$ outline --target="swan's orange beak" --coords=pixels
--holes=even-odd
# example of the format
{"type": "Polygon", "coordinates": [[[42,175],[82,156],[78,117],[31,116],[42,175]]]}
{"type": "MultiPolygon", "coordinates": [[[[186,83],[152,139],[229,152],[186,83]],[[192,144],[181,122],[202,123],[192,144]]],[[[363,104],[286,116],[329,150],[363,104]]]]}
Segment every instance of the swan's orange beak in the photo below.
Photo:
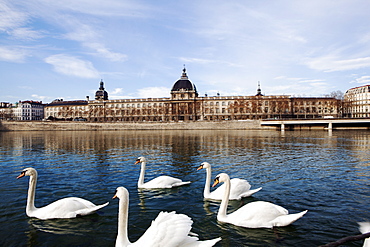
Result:
{"type": "Polygon", "coordinates": [[[25,172],[22,172],[19,176],[18,175],[16,179],[18,179],[25,176],[25,172]]]}
{"type": "Polygon", "coordinates": [[[141,160],[137,160],[135,163],[135,165],[141,162],[139,161],[141,160]]]}
{"type": "Polygon", "coordinates": [[[115,195],[111,198],[113,199],[117,198],[117,195],[115,195]]]}
{"type": "Polygon", "coordinates": [[[214,179],[214,183],[213,183],[212,187],[215,187],[218,183],[219,185],[219,181],[218,177],[214,179]]]}
{"type": "Polygon", "coordinates": [[[202,165],[198,167],[197,170],[197,171],[203,169],[203,166],[202,165]]]}

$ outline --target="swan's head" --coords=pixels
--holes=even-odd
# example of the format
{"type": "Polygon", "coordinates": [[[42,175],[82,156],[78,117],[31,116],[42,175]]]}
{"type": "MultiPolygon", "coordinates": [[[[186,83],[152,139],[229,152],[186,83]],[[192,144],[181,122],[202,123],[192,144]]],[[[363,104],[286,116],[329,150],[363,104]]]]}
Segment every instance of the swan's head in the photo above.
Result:
{"type": "Polygon", "coordinates": [[[30,168],[25,168],[17,178],[18,179],[25,176],[37,176],[37,172],[36,169],[29,167],[30,168]]]}
{"type": "Polygon", "coordinates": [[[136,164],[144,162],[146,162],[146,158],[141,156],[142,157],[138,157],[135,163],[136,164]]]}
{"type": "Polygon", "coordinates": [[[198,170],[209,168],[212,166],[207,162],[204,162],[202,163],[201,164],[197,169],[198,170]]]}
{"type": "Polygon", "coordinates": [[[229,176],[225,173],[221,173],[217,175],[214,180],[214,184],[211,186],[214,187],[218,184],[223,182],[227,182],[225,181],[230,180],[229,176]]]}
{"type": "Polygon", "coordinates": [[[119,198],[120,200],[123,199],[128,198],[129,193],[127,189],[124,187],[118,187],[116,190],[116,192],[112,199],[119,198]]]}

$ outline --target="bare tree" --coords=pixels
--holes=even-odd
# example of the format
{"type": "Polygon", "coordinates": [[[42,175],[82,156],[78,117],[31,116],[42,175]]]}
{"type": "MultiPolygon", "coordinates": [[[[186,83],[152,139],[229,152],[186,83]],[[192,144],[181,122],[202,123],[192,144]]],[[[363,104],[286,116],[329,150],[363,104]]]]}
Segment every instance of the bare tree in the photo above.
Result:
{"type": "Polygon", "coordinates": [[[338,90],[334,91],[333,91],[328,94],[324,94],[325,97],[330,97],[335,98],[341,100],[345,99],[344,98],[344,93],[342,91],[338,90]]]}

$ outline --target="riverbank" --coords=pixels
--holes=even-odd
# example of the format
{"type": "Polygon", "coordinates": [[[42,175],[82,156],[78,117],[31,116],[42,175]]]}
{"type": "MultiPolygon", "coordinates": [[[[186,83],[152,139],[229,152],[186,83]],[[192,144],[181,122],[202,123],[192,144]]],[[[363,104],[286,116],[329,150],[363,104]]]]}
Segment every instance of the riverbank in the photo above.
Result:
{"type": "Polygon", "coordinates": [[[128,123],[120,122],[110,123],[76,122],[60,122],[38,121],[4,121],[0,122],[0,131],[46,131],[65,130],[72,131],[89,130],[93,131],[104,130],[174,130],[190,130],[194,129],[201,130],[246,130],[271,129],[275,129],[275,127],[262,127],[259,120],[247,120],[245,121],[229,121],[207,122],[203,121],[191,122],[144,122],[128,123]]]}

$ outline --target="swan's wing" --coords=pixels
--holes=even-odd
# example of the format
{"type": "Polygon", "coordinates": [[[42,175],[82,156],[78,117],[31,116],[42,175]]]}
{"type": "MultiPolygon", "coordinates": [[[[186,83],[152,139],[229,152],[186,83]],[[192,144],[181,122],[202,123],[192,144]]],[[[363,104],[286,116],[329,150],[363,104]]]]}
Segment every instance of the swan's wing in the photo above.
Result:
{"type": "Polygon", "coordinates": [[[73,218],[79,215],[85,215],[93,213],[104,206],[108,205],[108,203],[101,205],[97,206],[91,202],[87,200],[81,198],[75,197],[67,197],[69,198],[64,198],[56,201],[44,207],[36,209],[34,213],[31,217],[35,217],[41,219],[67,218],[73,218]]]}
{"type": "Polygon", "coordinates": [[[362,234],[364,234],[370,232],[370,222],[358,222],[359,226],[359,229],[362,234]]]}
{"type": "MultiPolygon", "coordinates": [[[[179,246],[185,241],[187,241],[188,235],[191,229],[192,221],[189,217],[183,214],[176,214],[176,212],[160,212],[156,219],[152,221],[151,226],[147,230],[133,245],[136,246],[151,246],[155,247],[166,246],[179,246]]],[[[193,238],[198,239],[195,237],[191,237],[193,238]]]]}
{"type": "Polygon", "coordinates": [[[191,183],[189,182],[191,181],[186,182],[183,182],[181,179],[175,178],[168,176],[159,176],[143,184],[145,185],[141,186],[144,188],[170,188],[179,186],[187,184],[191,183]]]}
{"type": "MultiPolygon", "coordinates": [[[[359,229],[362,234],[364,234],[370,232],[370,222],[358,222],[359,226],[359,229]]],[[[370,238],[366,238],[364,241],[363,247],[370,247],[370,238]]]]}
{"type": "Polygon", "coordinates": [[[288,210],[282,207],[268,202],[261,201],[252,202],[247,204],[230,214],[226,216],[226,220],[220,220],[240,226],[252,228],[263,228],[261,227],[269,228],[273,227],[271,222],[278,217],[284,215],[288,215],[288,210]]]}
{"type": "Polygon", "coordinates": [[[251,187],[251,186],[248,181],[244,179],[234,178],[230,180],[231,185],[230,190],[230,194],[229,199],[232,200],[237,200],[241,199],[241,195],[244,193],[249,191],[251,187]]]}
{"type": "Polygon", "coordinates": [[[152,223],[150,227],[147,230],[132,246],[138,246],[157,247],[168,246],[191,247],[208,247],[212,246],[216,243],[222,239],[218,238],[202,241],[198,241],[198,238],[194,236],[189,236],[190,231],[192,223],[191,218],[183,214],[176,214],[176,212],[160,212],[156,219],[152,223]]]}
{"type": "MultiPolygon", "coordinates": [[[[243,197],[246,197],[251,195],[255,193],[261,189],[263,188],[261,188],[254,190],[250,190],[251,186],[248,181],[244,179],[234,178],[230,180],[231,183],[229,200],[239,200],[243,197]]],[[[226,186],[226,184],[224,183],[216,189],[211,192],[207,199],[220,200],[222,200],[226,186]]]]}

